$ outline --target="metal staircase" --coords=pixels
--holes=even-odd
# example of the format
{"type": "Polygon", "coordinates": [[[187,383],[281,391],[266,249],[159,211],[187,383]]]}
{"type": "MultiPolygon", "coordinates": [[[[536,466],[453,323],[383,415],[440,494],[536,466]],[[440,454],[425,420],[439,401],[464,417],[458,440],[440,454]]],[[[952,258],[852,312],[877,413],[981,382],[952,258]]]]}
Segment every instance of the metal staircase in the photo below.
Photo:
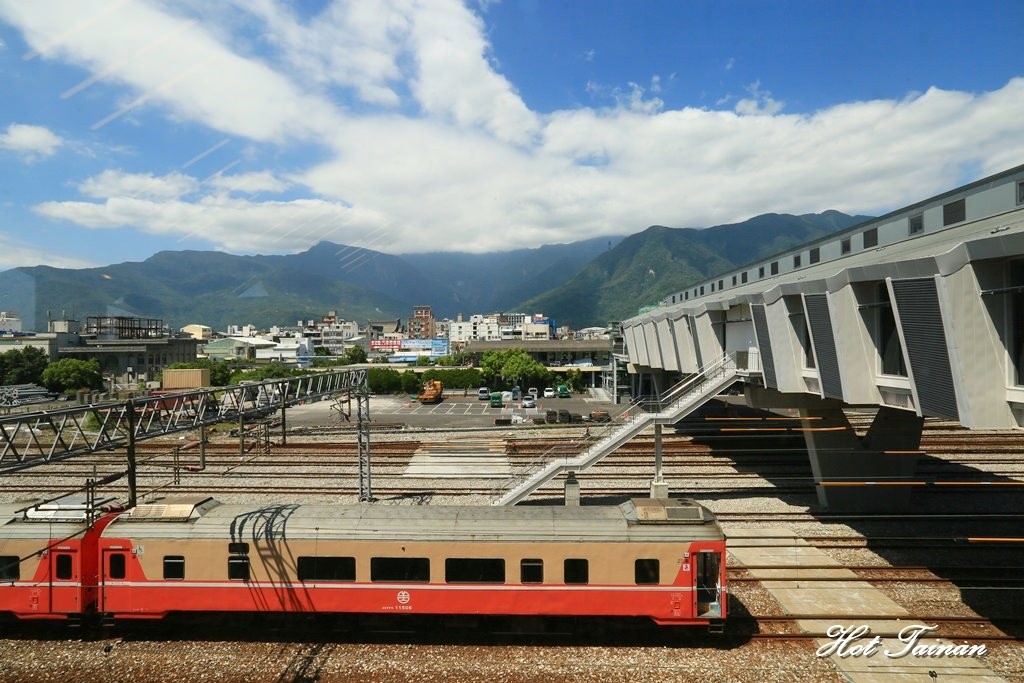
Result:
{"type": "Polygon", "coordinates": [[[564,472],[579,472],[587,469],[620,447],[648,427],[657,424],[673,424],[698,408],[731,384],[737,377],[735,354],[728,353],[704,367],[694,375],[674,386],[658,400],[643,398],[634,401],[623,414],[623,419],[606,427],[601,433],[591,435],[598,440],[577,457],[556,456],[550,450],[502,487],[493,505],[515,505],[547,482],[564,472]]]}

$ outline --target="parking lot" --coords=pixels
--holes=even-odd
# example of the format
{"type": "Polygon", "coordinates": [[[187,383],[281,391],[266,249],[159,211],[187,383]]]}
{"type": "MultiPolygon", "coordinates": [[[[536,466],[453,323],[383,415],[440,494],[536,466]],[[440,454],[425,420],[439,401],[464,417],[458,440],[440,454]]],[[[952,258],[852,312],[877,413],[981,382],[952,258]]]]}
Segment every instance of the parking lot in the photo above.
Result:
{"type": "MultiPolygon", "coordinates": [[[[567,399],[550,398],[538,400],[535,408],[522,408],[522,401],[515,401],[505,404],[503,408],[490,407],[488,401],[479,400],[474,393],[464,397],[460,389],[457,396],[447,392],[442,402],[435,404],[421,404],[415,399],[407,395],[391,396],[373,396],[370,401],[370,417],[373,422],[401,423],[414,427],[470,427],[493,426],[495,418],[507,418],[518,415],[530,422],[535,418],[545,416],[547,410],[566,410],[575,414],[588,415],[595,410],[606,410],[614,419],[625,407],[583,395],[576,395],[567,399]]],[[[330,410],[330,403],[325,401],[289,409],[288,423],[293,426],[331,423],[339,419],[336,411],[330,410]]]]}

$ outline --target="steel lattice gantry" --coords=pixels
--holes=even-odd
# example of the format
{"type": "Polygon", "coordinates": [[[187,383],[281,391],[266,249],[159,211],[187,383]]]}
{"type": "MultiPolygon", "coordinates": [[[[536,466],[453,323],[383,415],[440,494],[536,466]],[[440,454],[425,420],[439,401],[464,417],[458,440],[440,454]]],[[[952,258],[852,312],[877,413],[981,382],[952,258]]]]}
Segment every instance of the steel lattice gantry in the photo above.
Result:
{"type": "Polygon", "coordinates": [[[0,474],[92,453],[124,447],[128,450],[130,479],[134,478],[134,444],[138,441],[190,430],[218,423],[266,417],[280,409],[343,392],[353,393],[357,397],[360,453],[360,497],[368,500],[371,496],[369,474],[369,397],[367,368],[357,368],[261,382],[131,399],[0,418],[0,474]]]}

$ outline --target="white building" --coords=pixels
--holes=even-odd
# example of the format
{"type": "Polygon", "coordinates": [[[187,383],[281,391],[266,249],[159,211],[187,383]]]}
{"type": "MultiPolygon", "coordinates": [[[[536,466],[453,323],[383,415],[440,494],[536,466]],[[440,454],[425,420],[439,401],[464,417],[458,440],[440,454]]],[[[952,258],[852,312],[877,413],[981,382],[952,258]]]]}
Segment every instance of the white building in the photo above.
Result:
{"type": "Polygon", "coordinates": [[[19,313],[12,311],[0,311],[0,332],[22,332],[22,323],[19,313]]]}
{"type": "Polygon", "coordinates": [[[449,332],[449,340],[454,343],[463,343],[471,341],[501,341],[501,330],[496,316],[471,315],[469,321],[458,321],[450,323],[449,332]]]}

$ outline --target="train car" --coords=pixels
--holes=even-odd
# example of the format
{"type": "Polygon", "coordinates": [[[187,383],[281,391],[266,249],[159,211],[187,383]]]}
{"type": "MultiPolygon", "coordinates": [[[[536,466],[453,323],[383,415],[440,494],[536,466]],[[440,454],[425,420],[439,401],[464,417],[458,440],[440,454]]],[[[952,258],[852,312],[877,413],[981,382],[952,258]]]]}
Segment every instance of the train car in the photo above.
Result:
{"type": "Polygon", "coordinates": [[[98,610],[117,619],[163,617],[171,613],[252,612],[647,617],[662,625],[719,624],[725,617],[725,539],[709,511],[690,500],[635,499],[618,506],[548,507],[391,506],[373,505],[328,506],[279,504],[259,506],[222,505],[207,499],[142,505],[120,515],[102,530],[97,547],[100,569],[98,610]]]}
{"type": "Polygon", "coordinates": [[[99,595],[99,565],[95,548],[104,529],[116,517],[116,513],[103,513],[90,524],[86,520],[86,503],[83,497],[69,498],[29,508],[25,504],[0,506],[0,614],[12,615],[21,619],[76,619],[96,613],[99,595]]]}

